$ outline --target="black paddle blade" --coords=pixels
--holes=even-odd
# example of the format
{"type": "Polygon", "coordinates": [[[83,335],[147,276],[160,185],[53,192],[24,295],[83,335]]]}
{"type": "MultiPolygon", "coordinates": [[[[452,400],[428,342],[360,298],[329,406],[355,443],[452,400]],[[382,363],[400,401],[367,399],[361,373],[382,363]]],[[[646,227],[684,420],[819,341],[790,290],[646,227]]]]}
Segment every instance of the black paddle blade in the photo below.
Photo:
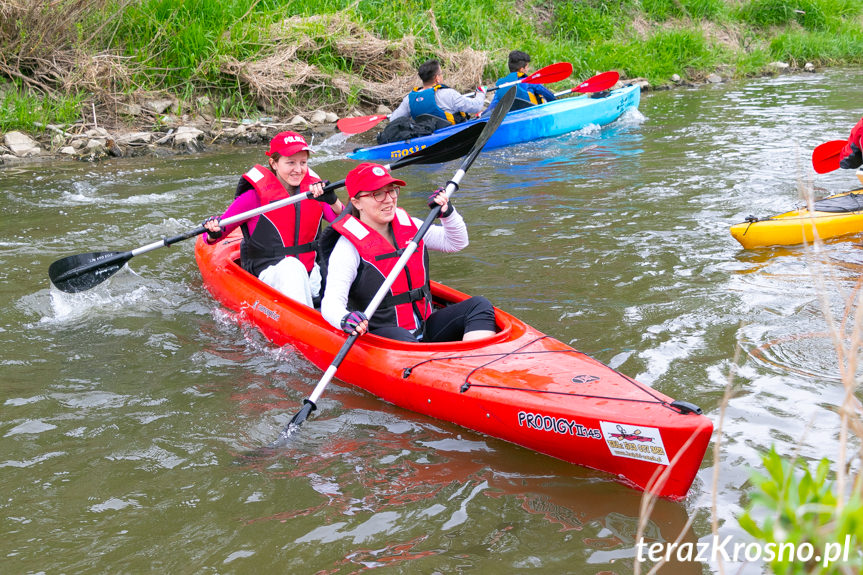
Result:
{"type": "Polygon", "coordinates": [[[499,101],[493,110],[482,132],[478,137],[473,148],[464,160],[462,169],[466,171],[501,124],[513,105],[516,95],[516,91],[515,87],[510,87],[504,92],[499,101]]]}
{"type": "Polygon", "coordinates": [[[294,431],[298,429],[301,424],[307,419],[311,412],[315,410],[317,406],[311,401],[305,398],[303,407],[300,410],[281,431],[277,439],[267,446],[270,449],[282,446],[288,442],[294,431]]]}
{"type": "Polygon", "coordinates": [[[475,123],[460,131],[394,162],[389,168],[394,169],[413,164],[429,164],[444,163],[461,158],[470,151],[486,125],[485,121],[475,123]]]}
{"type": "MultiPolygon", "coordinates": [[[[464,129],[398,160],[389,165],[390,170],[396,169],[413,164],[429,164],[444,163],[461,158],[471,149],[483,130],[487,122],[483,121],[471,125],[464,129]]],[[[328,184],[324,189],[326,191],[338,189],[345,186],[345,179],[328,184]]]]}
{"type": "Polygon", "coordinates": [[[132,252],[93,252],[70,256],[60,259],[51,264],[49,268],[49,277],[53,285],[62,291],[69,293],[76,293],[88,290],[101,283],[119,271],[132,256],[132,252]]]}

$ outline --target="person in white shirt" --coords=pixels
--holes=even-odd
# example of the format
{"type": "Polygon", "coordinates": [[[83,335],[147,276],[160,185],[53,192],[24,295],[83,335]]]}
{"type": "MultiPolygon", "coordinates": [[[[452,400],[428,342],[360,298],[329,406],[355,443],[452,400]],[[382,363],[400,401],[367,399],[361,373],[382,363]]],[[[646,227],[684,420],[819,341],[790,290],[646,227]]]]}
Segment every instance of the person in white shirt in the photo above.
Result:
{"type": "Polygon", "coordinates": [[[415,121],[428,116],[434,117],[437,123],[436,129],[465,121],[472,115],[479,114],[485,104],[485,91],[480,87],[472,97],[464,96],[457,91],[443,84],[443,74],[439,60],[433,59],[422,64],[418,69],[418,73],[423,85],[406,95],[398,107],[389,117],[390,122],[405,117],[412,117],[415,121]]]}
{"type": "Polygon", "coordinates": [[[467,341],[495,335],[494,308],[485,297],[476,296],[433,311],[429,278],[427,249],[450,253],[459,251],[468,245],[467,229],[463,219],[448,200],[443,190],[437,190],[429,199],[430,206],[439,205],[442,225],[431,226],[371,318],[367,318],[363,313],[397,262],[403,248],[413,239],[423,222],[409,216],[405,210],[397,207],[398,193],[405,182],[392,177],[384,166],[364,162],[348,173],[345,181],[350,200],[345,214],[333,223],[331,228],[340,234],[329,256],[327,280],[321,310],[323,316],[330,324],[351,334],[368,332],[393,339],[412,342],[467,341]]]}

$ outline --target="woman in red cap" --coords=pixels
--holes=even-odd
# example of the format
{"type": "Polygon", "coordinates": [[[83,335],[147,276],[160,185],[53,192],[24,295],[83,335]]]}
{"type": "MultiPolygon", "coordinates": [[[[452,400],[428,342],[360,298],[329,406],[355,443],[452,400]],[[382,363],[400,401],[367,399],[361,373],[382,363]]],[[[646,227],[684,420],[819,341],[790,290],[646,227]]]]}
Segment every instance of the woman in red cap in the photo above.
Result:
{"type": "Polygon", "coordinates": [[[221,217],[212,216],[204,222],[207,243],[214,243],[238,226],[242,228],[241,261],[243,268],[293,299],[311,306],[320,295],[321,275],[316,259],[318,234],[322,218],[332,222],[343,208],[334,191],[324,193],[322,181],[308,166],[310,149],[302,135],[294,132],[281,132],[270,141],[268,167],[257,165],[242,176],[238,185],[234,201],[221,217]],[[220,227],[220,220],[296,194],[304,194],[311,191],[317,201],[307,200],[267,212],[241,223],[220,227]]]}
{"type": "Polygon", "coordinates": [[[364,162],[349,172],[346,178],[346,187],[351,200],[346,213],[332,224],[332,229],[340,234],[329,257],[327,283],[321,309],[323,316],[330,324],[347,332],[363,334],[367,331],[388,338],[412,342],[433,342],[477,339],[495,334],[494,308],[485,297],[474,297],[432,312],[427,249],[444,252],[456,252],[468,246],[468,233],[464,222],[441,189],[431,195],[429,205],[440,205],[441,226],[431,226],[371,318],[366,318],[363,311],[371,301],[398,260],[402,249],[411,241],[423,222],[409,216],[405,210],[396,207],[400,188],[406,182],[392,177],[382,165],[364,162]]]}

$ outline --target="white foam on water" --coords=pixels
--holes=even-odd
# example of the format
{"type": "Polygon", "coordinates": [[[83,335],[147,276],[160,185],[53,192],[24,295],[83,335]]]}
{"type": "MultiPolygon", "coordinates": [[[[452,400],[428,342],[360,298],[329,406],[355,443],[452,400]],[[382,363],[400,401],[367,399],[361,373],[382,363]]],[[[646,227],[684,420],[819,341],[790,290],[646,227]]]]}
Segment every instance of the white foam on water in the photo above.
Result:
{"type": "MultiPolygon", "coordinates": [[[[126,266],[106,281],[88,290],[76,293],[66,293],[53,286],[24,296],[18,302],[17,307],[40,317],[36,323],[41,327],[57,325],[68,325],[90,318],[93,312],[97,311],[102,314],[115,312],[122,315],[128,315],[136,310],[162,309],[166,306],[166,299],[175,299],[184,291],[175,284],[157,281],[142,277],[126,266]]],[[[33,323],[24,327],[34,327],[33,323]]]]}
{"type": "Polygon", "coordinates": [[[179,196],[178,192],[172,191],[172,192],[135,195],[127,197],[117,197],[98,195],[93,195],[89,193],[63,191],[59,199],[61,205],[78,204],[131,205],[147,205],[157,203],[168,203],[175,202],[179,196]]]}
{"type": "Polygon", "coordinates": [[[314,161],[316,163],[324,162],[332,159],[344,157],[345,144],[352,134],[348,134],[337,131],[319,143],[310,143],[313,149],[314,161]]]}
{"type": "Polygon", "coordinates": [[[322,142],[318,144],[313,145],[316,151],[319,150],[326,150],[343,145],[351,136],[353,134],[349,134],[337,131],[322,142]]]}
{"type": "Polygon", "coordinates": [[[616,127],[623,127],[638,126],[646,122],[647,118],[638,108],[631,107],[624,111],[622,115],[613,122],[612,122],[611,126],[616,127]]]}

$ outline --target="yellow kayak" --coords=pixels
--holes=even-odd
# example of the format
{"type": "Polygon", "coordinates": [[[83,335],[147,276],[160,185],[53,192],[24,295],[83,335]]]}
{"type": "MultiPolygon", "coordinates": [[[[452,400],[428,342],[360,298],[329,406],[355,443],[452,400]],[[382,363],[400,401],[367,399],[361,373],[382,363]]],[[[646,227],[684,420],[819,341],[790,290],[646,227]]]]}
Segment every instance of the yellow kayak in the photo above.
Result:
{"type": "Polygon", "coordinates": [[[746,249],[778,245],[787,246],[813,242],[816,233],[821,239],[825,239],[863,232],[863,188],[831,196],[814,202],[812,212],[807,207],[764,218],[748,217],[745,222],[732,225],[730,229],[731,235],[746,249]]]}

